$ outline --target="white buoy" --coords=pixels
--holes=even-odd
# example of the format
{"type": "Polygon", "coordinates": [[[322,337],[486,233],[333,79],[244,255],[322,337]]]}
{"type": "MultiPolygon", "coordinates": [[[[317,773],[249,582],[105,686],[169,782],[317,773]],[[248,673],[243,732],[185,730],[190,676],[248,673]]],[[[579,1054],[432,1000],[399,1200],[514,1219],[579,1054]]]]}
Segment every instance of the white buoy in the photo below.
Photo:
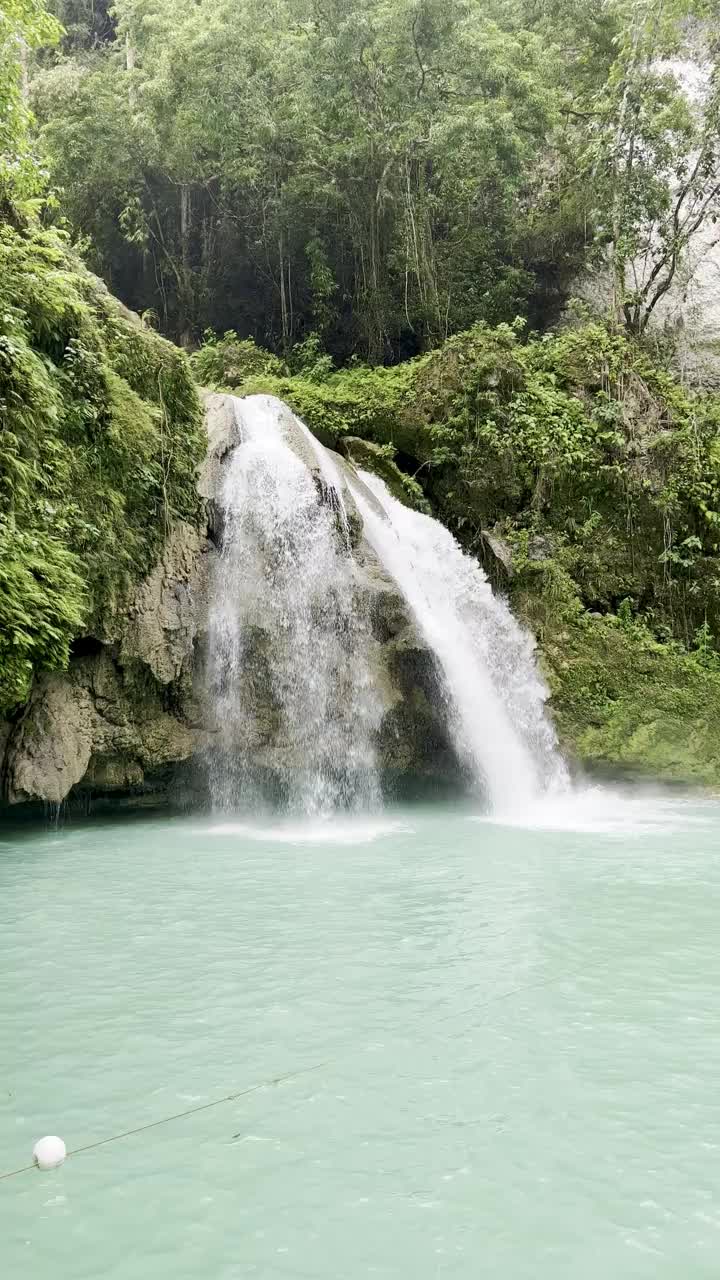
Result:
{"type": "Polygon", "coordinates": [[[66,1156],[66,1146],[63,1140],[56,1136],[46,1136],[37,1142],[33,1150],[33,1160],[40,1170],[45,1171],[55,1169],[64,1163],[66,1156]]]}

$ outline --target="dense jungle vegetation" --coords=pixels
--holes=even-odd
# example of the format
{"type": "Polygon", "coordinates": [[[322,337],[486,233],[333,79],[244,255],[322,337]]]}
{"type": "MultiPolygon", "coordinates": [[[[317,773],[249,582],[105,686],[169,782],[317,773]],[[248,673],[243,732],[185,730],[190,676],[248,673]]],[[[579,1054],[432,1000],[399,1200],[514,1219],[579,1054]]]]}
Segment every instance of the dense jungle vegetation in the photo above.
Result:
{"type": "Polygon", "coordinates": [[[641,332],[696,222],[711,216],[717,193],[718,87],[711,50],[706,93],[694,112],[664,58],[685,55],[712,25],[713,0],[602,0],[240,0],[51,0],[49,7],[66,34],[29,69],[28,97],[36,118],[38,145],[60,194],[60,211],[84,243],[89,263],[131,308],[149,313],[165,334],[189,346],[208,328],[237,331],[284,355],[312,335],[336,361],[393,362],[418,353],[477,322],[510,322],[520,313],[534,329],[554,320],[581,265],[601,253],[612,258],[616,281],[615,307],[627,326],[641,332]],[[618,287],[627,266],[643,254],[653,259],[631,290],[618,287]]]}
{"type": "Polygon", "coordinates": [[[477,556],[537,633],[563,739],[585,758],[715,781],[720,778],[720,402],[714,391],[686,386],[673,370],[673,336],[655,322],[698,237],[711,235],[720,206],[720,90],[715,3],[650,0],[312,0],[0,0],[0,543],[0,706],[11,712],[26,698],[33,672],[65,665],[75,636],[104,633],[127,588],[150,564],[172,519],[199,514],[191,477],[202,450],[195,384],[276,393],[293,405],[322,440],[384,474],[404,498],[436,513],[477,556]],[[597,268],[604,283],[593,314],[571,302],[577,280],[597,268]],[[671,60],[692,58],[703,67],[698,88],[689,96],[671,60]]]}
{"type": "Polygon", "coordinates": [[[178,516],[195,517],[198,509],[194,471],[203,451],[199,398],[182,353],[124,309],[82,263],[66,232],[43,224],[49,201],[48,178],[33,147],[23,89],[24,64],[17,55],[60,34],[36,0],[19,0],[0,9],[2,155],[0,159],[0,714],[14,711],[28,696],[34,672],[66,667],[74,638],[85,634],[112,639],[114,616],[129,588],[153,563],[170,522],[178,516]]]}
{"type": "Polygon", "coordinates": [[[477,326],[448,340],[441,348],[394,367],[331,370],[320,359],[294,375],[279,360],[232,336],[205,345],[191,360],[201,382],[241,393],[268,392],[288,401],[324,443],[383,477],[398,497],[438,516],[476,556],[538,638],[555,716],[565,744],[585,760],[708,781],[720,780],[720,652],[720,396],[688,390],[629,335],[592,322],[524,340],[522,325],[477,326]]]}

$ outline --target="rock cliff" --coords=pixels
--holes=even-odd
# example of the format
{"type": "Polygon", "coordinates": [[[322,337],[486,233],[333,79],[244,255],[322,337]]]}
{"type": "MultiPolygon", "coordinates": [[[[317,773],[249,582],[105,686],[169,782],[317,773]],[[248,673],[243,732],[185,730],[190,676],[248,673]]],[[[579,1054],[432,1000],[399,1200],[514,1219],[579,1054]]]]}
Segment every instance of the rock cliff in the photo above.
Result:
{"type": "MultiPolygon", "coordinates": [[[[222,531],[216,499],[225,463],[238,439],[232,397],[213,394],[206,398],[207,453],[197,481],[207,520],[202,529],[180,520],[171,527],[157,563],[102,629],[103,641],[90,636],[76,640],[67,672],[37,676],[28,702],[15,723],[3,726],[3,793],[6,804],[36,801],[59,805],[69,797],[150,794],[178,799],[201,796],[206,762],[212,752],[213,724],[202,690],[208,623],[208,594],[222,531]]],[[[400,592],[383,571],[363,536],[362,522],[348,491],[346,495],[352,544],[372,622],[371,660],[388,708],[380,731],[379,756],[386,777],[397,779],[409,774],[450,776],[457,769],[438,710],[434,661],[417,633],[400,592]]],[[[316,479],[319,501],[325,500],[319,464],[302,438],[292,444],[316,479]]],[[[274,755],[284,750],[269,731],[262,733],[262,766],[272,771],[274,755]]],[[[256,725],[248,724],[248,734],[258,733],[263,721],[271,724],[272,708],[263,706],[261,690],[256,725]]],[[[337,457],[341,470],[353,464],[337,457]]]]}

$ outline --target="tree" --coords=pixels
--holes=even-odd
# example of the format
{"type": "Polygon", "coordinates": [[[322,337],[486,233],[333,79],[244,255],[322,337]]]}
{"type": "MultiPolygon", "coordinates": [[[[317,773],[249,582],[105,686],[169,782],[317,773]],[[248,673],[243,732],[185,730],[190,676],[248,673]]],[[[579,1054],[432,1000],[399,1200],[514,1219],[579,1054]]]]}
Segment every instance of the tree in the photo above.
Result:
{"type": "Polygon", "coordinates": [[[407,357],[478,321],[510,321],[520,312],[540,326],[555,318],[572,282],[589,257],[610,253],[617,319],[639,334],[717,206],[719,83],[713,62],[698,102],[689,101],[667,61],[685,39],[689,0],[510,0],[305,0],[115,0],[53,0],[73,39],[34,76],[34,98],[41,139],[71,224],[90,247],[91,262],[132,307],[155,312],[164,331],[189,345],[209,326],[251,337],[285,354],[312,335],[341,362],[356,354],[376,363],[407,357]]]}
{"type": "Polygon", "coordinates": [[[34,197],[42,187],[42,177],[30,151],[28,140],[28,117],[26,84],[28,51],[57,40],[61,31],[56,21],[50,16],[41,0],[4,0],[0,10],[0,201],[7,211],[11,204],[34,197]]]}
{"type": "MultiPolygon", "coordinates": [[[[342,0],[199,0],[117,0],[115,41],[92,47],[89,34],[34,81],[43,142],[73,225],[93,243],[93,261],[131,305],[156,310],[168,332],[188,342],[208,324],[223,329],[230,325],[284,351],[313,331],[342,360],[356,351],[372,360],[393,359],[423,349],[482,315],[492,321],[511,317],[543,289],[543,269],[524,262],[527,216],[556,115],[547,38],[477,0],[360,0],[350,8],[342,0]]],[[[542,242],[543,210],[536,202],[535,244],[542,242]]]]}
{"type": "Polygon", "coordinates": [[[115,36],[115,25],[113,11],[113,0],[48,0],[48,8],[63,27],[62,47],[66,52],[96,49],[112,41],[115,36]]]}
{"type": "Polygon", "coordinates": [[[635,0],[619,6],[625,17],[615,59],[606,84],[588,103],[590,124],[585,152],[586,169],[596,191],[598,241],[607,245],[612,281],[612,311],[615,319],[637,335],[644,333],[654,312],[671,287],[683,265],[688,266],[691,247],[716,219],[720,208],[720,71],[714,49],[708,49],[693,86],[683,81],[683,63],[679,61],[691,16],[698,14],[698,4],[689,5],[683,0],[635,0]]]}

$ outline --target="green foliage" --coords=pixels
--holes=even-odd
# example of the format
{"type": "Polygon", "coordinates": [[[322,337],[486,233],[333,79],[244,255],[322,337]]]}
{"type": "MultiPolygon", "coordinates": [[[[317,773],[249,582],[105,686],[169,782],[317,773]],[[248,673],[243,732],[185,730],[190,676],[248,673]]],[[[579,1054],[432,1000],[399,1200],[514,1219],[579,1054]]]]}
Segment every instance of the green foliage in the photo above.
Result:
{"type": "Polygon", "coordinates": [[[431,515],[431,508],[418,481],[412,476],[400,470],[395,461],[396,451],[390,444],[381,445],[355,437],[349,436],[343,438],[339,443],[343,451],[359,471],[365,471],[376,475],[382,479],[393,496],[405,504],[431,515]]]}
{"type": "Polygon", "coordinates": [[[293,345],[288,356],[288,368],[293,375],[300,375],[310,382],[323,382],[330,376],[334,368],[333,360],[324,350],[319,335],[311,332],[303,341],[293,345]]]}
{"type": "Polygon", "coordinates": [[[104,637],[112,634],[114,611],[129,587],[154,561],[167,523],[175,517],[194,518],[197,510],[194,476],[202,445],[197,395],[182,354],[124,314],[102,288],[73,258],[58,235],[30,228],[22,232],[0,225],[0,663],[0,710],[9,710],[27,696],[33,671],[59,669],[67,663],[72,638],[82,630],[104,637]]]}
{"type": "MultiPolygon", "coordinates": [[[[576,46],[558,47],[555,15],[522,12],[522,5],[476,0],[360,0],[349,7],[344,1],[281,0],[270,6],[255,0],[118,0],[112,9],[113,30],[91,10],[81,0],[54,0],[54,10],[73,32],[58,60],[45,59],[32,87],[41,140],[73,226],[92,239],[93,262],[136,310],[156,310],[166,331],[188,344],[209,326],[260,340],[287,358],[313,334],[336,362],[358,353],[376,363],[417,353],[482,317],[494,323],[531,306],[539,313],[557,304],[563,285],[583,258],[588,205],[579,202],[570,163],[560,145],[566,123],[558,112],[557,83],[576,66],[576,46]]],[[[596,85],[605,81],[607,58],[604,44],[582,73],[596,85]]]]}
{"type": "Polygon", "coordinates": [[[637,341],[595,323],[524,341],[522,323],[491,328],[482,324],[452,338],[435,351],[392,368],[373,368],[357,363],[314,382],[304,374],[240,377],[236,392],[268,391],[288,401],[324,443],[347,453],[359,467],[377,472],[398,496],[439,516],[470,551],[487,554],[483,532],[491,531],[512,547],[513,578],[488,565],[518,614],[536,633],[552,696],[552,710],[565,747],[585,761],[688,780],[717,782],[720,765],[716,728],[720,707],[720,399],[686,390],[637,341]]]}
{"type": "Polygon", "coordinates": [[[235,332],[227,331],[221,339],[209,329],[205,334],[203,344],[191,357],[191,365],[194,376],[199,384],[206,387],[224,387],[240,388],[248,379],[266,376],[281,377],[287,370],[279,359],[261,348],[250,338],[241,340],[235,332]]]}
{"type": "Polygon", "coordinates": [[[720,775],[720,743],[716,729],[720,706],[720,663],[716,649],[707,647],[708,634],[700,635],[692,651],[671,640],[662,642],[625,606],[621,611],[624,616],[587,614],[579,600],[573,580],[562,565],[563,551],[558,558],[535,563],[519,556],[511,593],[512,606],[539,635],[542,664],[550,689],[552,713],[563,745],[574,757],[597,769],[717,786],[720,775]]]}
{"type": "Polygon", "coordinates": [[[28,136],[28,128],[31,120],[26,101],[26,85],[30,50],[56,42],[61,28],[48,13],[42,0],[3,0],[0,10],[0,217],[15,212],[17,204],[25,207],[43,191],[45,175],[34,160],[28,136]]]}
{"type": "MultiPolygon", "coordinates": [[[[164,331],[190,347],[208,326],[260,341],[294,365],[309,340],[340,364],[357,354],[374,363],[393,363],[426,350],[478,322],[508,322],[519,312],[542,325],[556,317],[571,283],[588,263],[604,264],[612,279],[610,311],[617,322],[640,334],[666,291],[690,264],[692,243],[720,210],[720,82],[716,41],[705,39],[704,81],[691,96],[668,58],[691,56],[694,22],[709,5],[695,0],[608,0],[601,6],[551,0],[302,0],[109,0],[50,0],[50,7],[67,29],[58,55],[39,54],[31,87],[41,142],[74,230],[87,239],[94,266],[138,312],[154,311],[164,331]]],[[[37,15],[39,0],[22,0],[37,15]]]]}
{"type": "Polygon", "coordinates": [[[616,0],[616,10],[621,22],[606,83],[585,98],[580,118],[595,120],[593,130],[583,125],[578,137],[578,169],[582,182],[591,183],[596,195],[596,242],[606,247],[612,275],[612,314],[633,333],[643,334],[654,311],[689,260],[689,247],[717,218],[720,208],[720,68],[716,43],[707,35],[707,52],[696,64],[693,91],[682,84],[670,59],[682,57],[685,40],[699,18],[718,16],[715,4],[694,0],[658,0],[650,5],[631,0],[616,0]]]}

